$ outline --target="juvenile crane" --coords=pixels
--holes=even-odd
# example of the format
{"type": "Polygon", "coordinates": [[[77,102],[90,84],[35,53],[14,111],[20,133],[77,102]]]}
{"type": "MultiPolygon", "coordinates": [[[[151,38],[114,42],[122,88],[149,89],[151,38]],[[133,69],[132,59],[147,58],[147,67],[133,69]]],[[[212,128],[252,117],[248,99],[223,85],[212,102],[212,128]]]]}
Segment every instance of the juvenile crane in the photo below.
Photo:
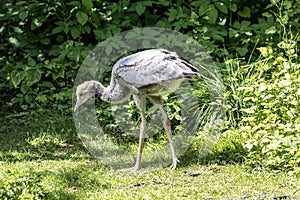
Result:
{"type": "Polygon", "coordinates": [[[146,129],[146,120],[145,115],[146,97],[150,99],[159,109],[164,119],[163,124],[169,143],[172,156],[172,163],[171,168],[175,169],[179,161],[176,156],[171,134],[171,123],[162,105],[161,96],[172,92],[178,88],[180,84],[184,79],[191,78],[195,76],[199,76],[197,68],[189,63],[179,58],[177,54],[164,49],[150,49],[130,55],[121,59],[113,66],[110,84],[108,87],[104,87],[100,82],[92,80],[84,82],[77,87],[76,92],[77,101],[74,108],[74,112],[85,102],[90,98],[96,94],[98,94],[103,101],[109,102],[114,104],[123,102],[133,95],[137,108],[140,110],[141,118],[141,124],[137,157],[134,167],[122,170],[125,171],[135,171],[141,168],[141,164],[142,151],[143,147],[146,129]]]}

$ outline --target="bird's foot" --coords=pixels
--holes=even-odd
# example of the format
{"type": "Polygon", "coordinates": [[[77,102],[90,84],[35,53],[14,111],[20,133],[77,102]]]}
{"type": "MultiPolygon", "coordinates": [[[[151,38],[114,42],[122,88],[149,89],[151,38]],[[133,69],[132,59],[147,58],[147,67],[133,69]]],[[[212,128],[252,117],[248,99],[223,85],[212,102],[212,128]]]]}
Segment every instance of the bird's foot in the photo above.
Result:
{"type": "Polygon", "coordinates": [[[177,166],[180,161],[176,158],[174,158],[173,161],[172,165],[169,167],[173,170],[175,170],[177,166]]]}
{"type": "Polygon", "coordinates": [[[119,171],[124,172],[134,172],[140,169],[140,166],[136,166],[136,164],[134,167],[122,169],[119,171]]]}

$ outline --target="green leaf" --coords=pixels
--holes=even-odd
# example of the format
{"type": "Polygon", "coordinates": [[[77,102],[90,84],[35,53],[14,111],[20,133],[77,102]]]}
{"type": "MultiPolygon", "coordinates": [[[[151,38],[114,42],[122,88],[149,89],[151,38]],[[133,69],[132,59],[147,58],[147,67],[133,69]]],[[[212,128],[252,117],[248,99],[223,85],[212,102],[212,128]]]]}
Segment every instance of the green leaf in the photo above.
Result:
{"type": "Polygon", "coordinates": [[[102,40],[105,36],[103,31],[101,30],[93,30],[93,31],[95,35],[98,40],[102,40]]]}
{"type": "Polygon", "coordinates": [[[215,5],[222,13],[227,14],[228,14],[228,9],[226,5],[222,2],[215,2],[215,5]]]}
{"type": "Polygon", "coordinates": [[[214,7],[216,6],[210,5],[208,10],[207,13],[208,18],[209,16],[209,21],[211,24],[215,24],[217,20],[218,16],[218,10],[214,7]]]}
{"type": "Polygon", "coordinates": [[[34,18],[32,22],[31,23],[30,29],[33,30],[34,30],[42,26],[43,24],[42,18],[34,18]]]}
{"type": "Polygon", "coordinates": [[[46,45],[50,44],[50,42],[49,38],[44,38],[40,39],[40,41],[41,43],[46,45]]]}
{"type": "Polygon", "coordinates": [[[214,40],[224,42],[224,37],[218,34],[212,34],[212,36],[214,40]]]}
{"type": "Polygon", "coordinates": [[[14,31],[14,32],[19,34],[23,33],[23,30],[18,27],[13,27],[14,31]]]}
{"type": "Polygon", "coordinates": [[[95,28],[99,28],[100,24],[101,25],[99,13],[97,13],[93,12],[91,15],[92,21],[95,28]]]}
{"type": "Polygon", "coordinates": [[[36,65],[36,61],[30,57],[28,57],[28,61],[27,64],[32,67],[36,65]]]}
{"type": "Polygon", "coordinates": [[[229,8],[232,12],[236,12],[237,10],[237,4],[233,3],[234,4],[231,4],[229,8]]]}
{"type": "Polygon", "coordinates": [[[11,82],[13,83],[14,87],[17,87],[24,78],[24,74],[25,75],[23,71],[15,71],[11,73],[11,82]]]}
{"type": "Polygon", "coordinates": [[[125,36],[126,39],[129,40],[136,38],[139,34],[140,33],[136,33],[133,31],[129,31],[125,36]]]}
{"type": "Polygon", "coordinates": [[[225,25],[227,20],[225,19],[221,20],[223,21],[218,22],[219,25],[224,26],[225,25]]]}
{"type": "Polygon", "coordinates": [[[46,81],[42,83],[43,86],[49,88],[49,89],[54,88],[54,87],[53,83],[49,82],[50,81],[46,81]]]}
{"type": "Polygon", "coordinates": [[[45,95],[40,95],[36,97],[35,100],[42,103],[47,103],[48,101],[48,97],[45,95]]]}
{"type": "Polygon", "coordinates": [[[75,7],[77,7],[77,8],[81,6],[80,1],[72,1],[65,4],[75,7]]]}
{"type": "Polygon", "coordinates": [[[144,2],[140,2],[136,3],[135,9],[138,15],[140,16],[144,13],[146,9],[146,4],[145,6],[144,2]]]}
{"type": "Polygon", "coordinates": [[[76,18],[78,22],[82,25],[86,24],[86,23],[88,20],[88,16],[85,12],[81,11],[78,11],[76,14],[76,18]]]}
{"type": "Polygon", "coordinates": [[[22,84],[20,88],[21,92],[24,94],[26,94],[30,88],[28,85],[22,84]]]}
{"type": "Polygon", "coordinates": [[[32,95],[26,94],[24,98],[24,99],[26,102],[26,103],[30,104],[31,103],[33,98],[32,99],[32,95]]]}
{"type": "Polygon", "coordinates": [[[57,26],[59,27],[56,27],[52,30],[52,34],[56,34],[61,32],[65,29],[64,28],[63,26],[57,26]]]}
{"type": "Polygon", "coordinates": [[[84,32],[88,34],[90,34],[91,30],[90,26],[86,26],[84,27],[83,28],[84,32]]]}
{"type": "Polygon", "coordinates": [[[265,33],[268,34],[273,34],[277,32],[277,30],[275,26],[272,26],[266,30],[265,33]]]}
{"type": "Polygon", "coordinates": [[[106,46],[105,50],[108,56],[112,51],[113,49],[111,45],[109,44],[110,45],[106,46]]]}
{"type": "Polygon", "coordinates": [[[249,50],[245,47],[237,47],[237,52],[238,52],[240,56],[245,56],[248,51],[249,50]]]}
{"type": "Polygon", "coordinates": [[[82,4],[87,10],[91,10],[93,8],[93,4],[92,0],[82,0],[82,4]]]}
{"type": "Polygon", "coordinates": [[[35,84],[33,83],[38,83],[36,82],[40,81],[41,77],[41,74],[39,70],[33,69],[29,69],[31,70],[27,70],[26,78],[27,82],[27,83],[29,86],[35,84]]]}
{"type": "Polygon", "coordinates": [[[201,6],[199,6],[198,12],[199,16],[201,16],[205,14],[209,8],[209,1],[203,1],[202,3],[201,1],[201,6]]]}
{"type": "Polygon", "coordinates": [[[16,46],[19,46],[20,44],[19,42],[16,38],[12,37],[11,37],[8,39],[9,43],[10,43],[16,46]]]}
{"type": "Polygon", "coordinates": [[[73,39],[77,39],[80,35],[80,32],[78,27],[72,27],[71,30],[71,34],[73,38],[73,39]]]}
{"type": "Polygon", "coordinates": [[[238,11],[238,15],[245,18],[250,18],[251,11],[250,8],[246,7],[244,7],[243,11],[238,11]]]}
{"type": "Polygon", "coordinates": [[[19,13],[19,18],[24,21],[28,16],[28,11],[23,11],[19,13]]]}
{"type": "Polygon", "coordinates": [[[142,47],[145,48],[151,48],[152,45],[151,44],[149,40],[143,40],[142,43],[142,47]]]}

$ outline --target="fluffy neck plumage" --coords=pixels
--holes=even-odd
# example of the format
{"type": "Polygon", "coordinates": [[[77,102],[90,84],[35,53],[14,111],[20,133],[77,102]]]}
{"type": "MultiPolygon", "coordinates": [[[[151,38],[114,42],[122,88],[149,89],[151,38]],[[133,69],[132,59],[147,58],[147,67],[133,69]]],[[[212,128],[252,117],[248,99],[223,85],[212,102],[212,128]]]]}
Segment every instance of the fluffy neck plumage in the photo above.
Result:
{"type": "Polygon", "coordinates": [[[122,102],[126,100],[130,97],[131,93],[129,89],[125,86],[119,84],[114,81],[111,81],[110,85],[107,88],[103,86],[100,82],[94,81],[92,81],[92,87],[95,91],[95,93],[100,95],[100,98],[104,101],[111,103],[118,103],[122,102]]]}

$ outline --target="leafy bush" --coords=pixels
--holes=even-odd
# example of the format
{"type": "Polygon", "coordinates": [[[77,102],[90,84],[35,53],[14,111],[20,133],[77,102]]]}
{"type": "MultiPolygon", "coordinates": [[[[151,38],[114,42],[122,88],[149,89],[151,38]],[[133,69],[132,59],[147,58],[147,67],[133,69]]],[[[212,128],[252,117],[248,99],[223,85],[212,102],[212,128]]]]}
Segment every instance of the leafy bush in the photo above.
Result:
{"type": "Polygon", "coordinates": [[[251,165],[267,167],[271,169],[280,169],[300,171],[300,138],[299,134],[300,130],[300,91],[299,87],[300,81],[300,67],[297,53],[295,37],[285,38],[278,46],[277,51],[269,46],[257,48],[261,52],[261,57],[256,62],[243,66],[234,74],[239,76],[239,86],[236,88],[234,97],[239,107],[240,116],[237,123],[236,134],[241,135],[245,148],[249,150],[246,160],[251,165]]]}
{"type": "Polygon", "coordinates": [[[63,109],[67,107],[64,102],[71,97],[72,80],[75,75],[75,71],[78,67],[80,62],[86,55],[88,49],[76,36],[72,31],[77,24],[73,25],[74,21],[72,14],[70,15],[71,6],[65,6],[57,1],[44,1],[40,2],[32,1],[22,1],[12,2],[6,1],[1,9],[2,17],[1,35],[3,43],[1,50],[2,57],[0,65],[4,65],[0,72],[1,78],[7,82],[0,88],[6,90],[15,88],[11,102],[19,105],[24,109],[35,107],[56,105],[56,108],[63,109]]]}
{"type": "Polygon", "coordinates": [[[0,47],[0,63],[1,67],[0,74],[0,89],[6,96],[5,101],[9,101],[25,110],[31,108],[44,107],[54,107],[61,110],[71,107],[71,95],[74,78],[77,70],[89,51],[99,42],[117,33],[137,27],[153,26],[174,29],[193,37],[212,53],[216,60],[222,61],[224,57],[244,56],[251,54],[251,49],[257,44],[272,43],[276,44],[280,36],[280,26],[277,24],[272,10],[278,6],[286,8],[279,14],[285,17],[281,23],[291,22],[292,28],[298,29],[297,16],[300,6],[298,1],[293,0],[283,1],[280,5],[279,1],[262,1],[249,3],[239,0],[232,1],[228,0],[220,1],[211,0],[193,1],[170,1],[166,0],[152,1],[109,1],[88,0],[62,1],[58,0],[52,1],[47,0],[39,1],[34,0],[26,1],[18,0],[13,2],[5,0],[0,8],[1,14],[0,36],[2,45],[0,47]]]}

